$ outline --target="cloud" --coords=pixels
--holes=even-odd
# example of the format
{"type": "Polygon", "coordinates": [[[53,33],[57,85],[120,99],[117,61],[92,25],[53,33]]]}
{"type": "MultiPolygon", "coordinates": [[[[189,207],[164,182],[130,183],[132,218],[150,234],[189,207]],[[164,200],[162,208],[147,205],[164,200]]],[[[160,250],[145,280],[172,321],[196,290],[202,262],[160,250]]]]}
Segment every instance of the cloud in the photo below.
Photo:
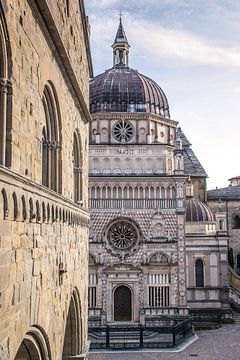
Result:
{"type": "Polygon", "coordinates": [[[138,46],[146,48],[150,52],[156,55],[173,59],[181,59],[191,63],[221,66],[235,66],[240,67],[240,47],[224,47],[218,46],[204,38],[185,31],[171,30],[160,26],[145,22],[138,22],[134,21],[131,25],[129,33],[133,39],[133,42],[138,42],[138,46]]]}
{"type": "MultiPolygon", "coordinates": [[[[133,18],[127,13],[124,20],[124,25],[129,42],[136,44],[139,53],[145,54],[150,53],[157,57],[164,57],[169,59],[178,60],[180,59],[188,63],[217,66],[229,66],[240,67],[240,46],[220,46],[201,36],[196,35],[188,31],[174,30],[140,19],[133,18]]],[[[101,18],[95,17],[93,30],[95,38],[95,44],[99,44],[100,38],[111,43],[116,31],[116,22],[108,18],[103,22],[101,18]]]]}

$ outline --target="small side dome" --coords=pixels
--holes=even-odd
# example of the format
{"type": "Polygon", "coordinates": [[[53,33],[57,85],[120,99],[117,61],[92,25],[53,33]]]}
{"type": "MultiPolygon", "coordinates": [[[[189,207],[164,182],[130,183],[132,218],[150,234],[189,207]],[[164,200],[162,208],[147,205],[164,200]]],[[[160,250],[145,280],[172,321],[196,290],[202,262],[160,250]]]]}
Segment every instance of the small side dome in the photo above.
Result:
{"type": "Polygon", "coordinates": [[[207,205],[196,199],[192,198],[188,198],[185,202],[186,216],[186,222],[214,222],[214,217],[211,211],[207,205]]]}

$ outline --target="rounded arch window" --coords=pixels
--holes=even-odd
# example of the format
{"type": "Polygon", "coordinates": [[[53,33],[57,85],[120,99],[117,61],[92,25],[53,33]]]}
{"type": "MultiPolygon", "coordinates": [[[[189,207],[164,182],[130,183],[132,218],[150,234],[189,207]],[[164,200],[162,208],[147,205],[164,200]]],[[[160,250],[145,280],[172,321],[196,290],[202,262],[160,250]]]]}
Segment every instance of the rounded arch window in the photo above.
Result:
{"type": "Polygon", "coordinates": [[[196,287],[204,287],[204,264],[202,259],[197,259],[195,263],[195,273],[196,283],[196,287]]]}
{"type": "Polygon", "coordinates": [[[119,142],[124,143],[128,142],[133,138],[134,132],[134,128],[132,124],[129,121],[125,120],[121,120],[116,123],[113,128],[113,131],[112,131],[114,139],[118,141],[119,142]]]}

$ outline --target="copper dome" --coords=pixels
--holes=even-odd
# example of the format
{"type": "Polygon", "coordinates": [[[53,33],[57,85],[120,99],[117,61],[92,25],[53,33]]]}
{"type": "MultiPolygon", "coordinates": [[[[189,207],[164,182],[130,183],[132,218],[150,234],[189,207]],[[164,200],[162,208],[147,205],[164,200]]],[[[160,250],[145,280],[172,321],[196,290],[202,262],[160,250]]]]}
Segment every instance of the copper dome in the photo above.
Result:
{"type": "Polygon", "coordinates": [[[198,200],[193,198],[187,198],[185,202],[186,216],[186,221],[189,222],[213,222],[214,220],[213,214],[206,204],[205,204],[198,200]]]}
{"type": "Polygon", "coordinates": [[[126,66],[118,65],[95,77],[90,83],[90,113],[103,112],[149,112],[170,118],[168,102],[166,96],[163,91],[156,82],[141,74],[136,70],[134,70],[126,66]]]}

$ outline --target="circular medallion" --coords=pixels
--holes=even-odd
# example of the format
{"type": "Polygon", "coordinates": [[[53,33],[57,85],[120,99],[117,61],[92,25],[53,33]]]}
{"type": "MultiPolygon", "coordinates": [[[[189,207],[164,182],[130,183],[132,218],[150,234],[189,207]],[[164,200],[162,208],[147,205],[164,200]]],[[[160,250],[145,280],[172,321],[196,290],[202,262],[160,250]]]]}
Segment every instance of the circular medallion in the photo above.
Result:
{"type": "Polygon", "coordinates": [[[181,274],[184,274],[184,269],[181,268],[179,271],[181,274]]]}
{"type": "Polygon", "coordinates": [[[185,292],[183,291],[181,291],[180,294],[181,297],[184,297],[185,296],[185,292]]]}
{"type": "Polygon", "coordinates": [[[120,120],[122,121],[117,122],[113,128],[113,137],[119,142],[124,143],[128,142],[133,138],[134,130],[133,126],[129,121],[125,120],[120,120]]]}
{"type": "Polygon", "coordinates": [[[181,231],[182,230],[184,226],[181,224],[179,224],[178,227],[181,231]]]}
{"type": "Polygon", "coordinates": [[[138,234],[136,228],[130,223],[126,221],[122,220],[115,222],[108,228],[107,234],[107,238],[109,243],[113,248],[124,251],[129,249],[133,247],[136,243],[138,239],[138,234]]]}

